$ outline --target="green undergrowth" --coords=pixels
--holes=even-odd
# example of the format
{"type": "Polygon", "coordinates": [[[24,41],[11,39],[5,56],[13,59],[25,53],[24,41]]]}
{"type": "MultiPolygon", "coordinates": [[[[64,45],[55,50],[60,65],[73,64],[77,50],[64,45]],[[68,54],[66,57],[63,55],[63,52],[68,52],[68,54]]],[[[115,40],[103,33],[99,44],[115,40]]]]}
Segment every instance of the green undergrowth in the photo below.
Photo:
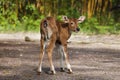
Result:
{"type": "MultiPolygon", "coordinates": [[[[33,17],[23,16],[21,20],[18,20],[17,17],[16,17],[12,15],[8,18],[7,18],[0,16],[0,21],[1,19],[0,24],[0,33],[6,33],[21,32],[39,32],[40,30],[40,22],[42,18],[43,20],[44,16],[40,16],[40,18],[36,19],[31,18],[33,17]]],[[[96,18],[92,18],[90,19],[86,19],[83,23],[79,24],[80,29],[80,33],[91,34],[120,34],[120,23],[117,22],[116,24],[115,22],[111,20],[112,21],[106,24],[103,24],[105,25],[99,23],[96,18]]],[[[58,16],[58,20],[60,20],[61,16],[58,16]]]]}

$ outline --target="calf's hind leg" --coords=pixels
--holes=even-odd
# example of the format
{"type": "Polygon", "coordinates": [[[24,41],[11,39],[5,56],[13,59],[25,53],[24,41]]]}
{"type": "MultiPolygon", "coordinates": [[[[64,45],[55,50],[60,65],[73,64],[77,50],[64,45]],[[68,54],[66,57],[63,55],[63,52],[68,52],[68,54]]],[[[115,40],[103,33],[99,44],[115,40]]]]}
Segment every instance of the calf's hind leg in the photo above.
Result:
{"type": "Polygon", "coordinates": [[[45,42],[42,38],[40,41],[40,57],[38,70],[38,72],[39,76],[42,71],[42,62],[44,54],[45,48],[45,43],[43,42],[45,42]]]}
{"type": "Polygon", "coordinates": [[[47,47],[48,60],[49,60],[51,72],[48,73],[50,74],[56,74],[55,70],[52,59],[52,54],[55,44],[56,38],[54,36],[53,34],[47,47]]]}

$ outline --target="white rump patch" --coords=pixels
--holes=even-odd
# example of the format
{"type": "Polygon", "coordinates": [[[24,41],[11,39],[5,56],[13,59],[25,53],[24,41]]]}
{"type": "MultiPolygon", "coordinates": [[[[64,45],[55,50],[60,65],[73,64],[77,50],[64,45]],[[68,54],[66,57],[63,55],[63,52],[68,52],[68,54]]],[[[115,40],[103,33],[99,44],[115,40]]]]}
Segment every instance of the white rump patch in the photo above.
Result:
{"type": "Polygon", "coordinates": [[[50,38],[53,33],[50,27],[48,25],[47,30],[47,37],[50,38]]]}

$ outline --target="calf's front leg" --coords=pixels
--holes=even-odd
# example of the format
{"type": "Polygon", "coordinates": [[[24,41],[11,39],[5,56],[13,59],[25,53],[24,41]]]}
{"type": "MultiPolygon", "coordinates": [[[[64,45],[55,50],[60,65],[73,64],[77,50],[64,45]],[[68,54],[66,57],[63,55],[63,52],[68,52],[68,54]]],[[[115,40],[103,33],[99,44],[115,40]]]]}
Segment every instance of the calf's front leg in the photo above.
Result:
{"type": "Polygon", "coordinates": [[[64,61],[65,59],[63,51],[63,46],[62,45],[57,43],[56,45],[57,47],[58,54],[62,55],[61,56],[60,59],[61,57],[60,61],[60,65],[61,67],[60,68],[61,72],[65,72],[65,71],[64,67],[65,69],[64,61]]]}
{"type": "Polygon", "coordinates": [[[67,44],[63,45],[63,51],[65,58],[66,65],[68,70],[68,73],[71,74],[72,72],[71,66],[69,62],[68,52],[67,51],[67,44]]]}

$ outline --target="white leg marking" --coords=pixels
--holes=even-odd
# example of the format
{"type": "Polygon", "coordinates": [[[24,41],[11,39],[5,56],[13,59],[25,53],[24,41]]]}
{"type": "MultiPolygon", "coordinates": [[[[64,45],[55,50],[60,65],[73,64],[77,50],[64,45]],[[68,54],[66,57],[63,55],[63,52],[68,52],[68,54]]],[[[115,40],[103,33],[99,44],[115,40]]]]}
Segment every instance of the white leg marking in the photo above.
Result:
{"type": "Polygon", "coordinates": [[[64,64],[64,55],[63,50],[63,46],[60,45],[60,48],[59,48],[61,56],[61,67],[64,68],[65,67],[64,64]]]}
{"type": "Polygon", "coordinates": [[[53,64],[51,68],[53,69],[51,69],[53,72],[53,74],[56,74],[55,69],[53,64]]]}
{"type": "Polygon", "coordinates": [[[72,71],[71,66],[66,57],[67,57],[65,50],[64,52],[64,47],[62,47],[65,58],[65,60],[67,68],[68,69],[69,69],[71,73],[72,71]]]}
{"type": "Polygon", "coordinates": [[[40,64],[38,70],[38,72],[42,72],[42,64],[40,64]]]}
{"type": "Polygon", "coordinates": [[[41,61],[39,65],[38,71],[41,72],[42,72],[42,63],[45,51],[46,43],[46,41],[43,48],[44,52],[43,53],[43,58],[42,56],[41,61]]]}
{"type": "Polygon", "coordinates": [[[56,44],[57,50],[59,52],[57,53],[61,55],[60,60],[60,67],[64,69],[65,65],[64,64],[64,56],[63,49],[62,45],[56,44]]]}
{"type": "Polygon", "coordinates": [[[44,52],[43,51],[43,56],[39,65],[38,71],[41,72],[42,72],[42,61],[44,56],[44,52]]]}

